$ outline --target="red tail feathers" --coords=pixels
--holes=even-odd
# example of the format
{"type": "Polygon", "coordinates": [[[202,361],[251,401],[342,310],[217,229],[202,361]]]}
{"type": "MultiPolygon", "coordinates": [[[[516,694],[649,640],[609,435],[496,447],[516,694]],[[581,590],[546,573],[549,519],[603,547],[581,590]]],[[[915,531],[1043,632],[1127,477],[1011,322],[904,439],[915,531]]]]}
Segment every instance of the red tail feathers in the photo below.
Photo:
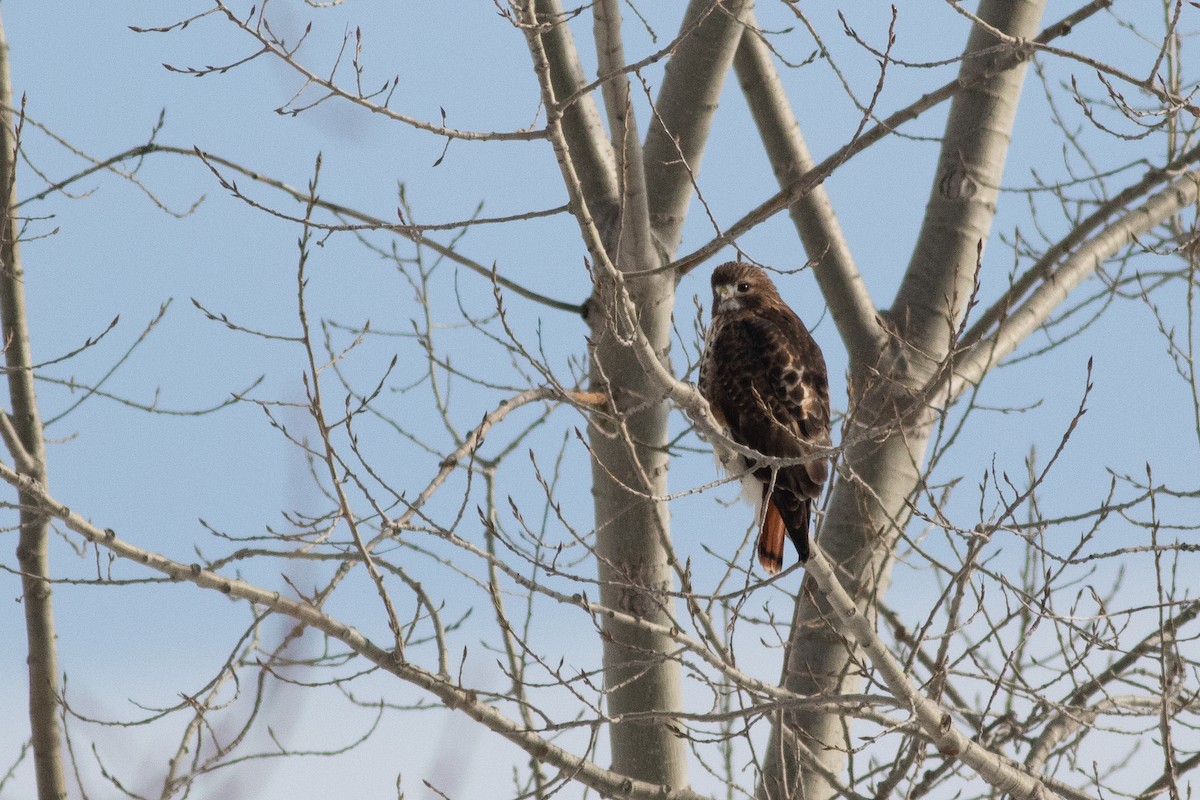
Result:
{"type": "Polygon", "coordinates": [[[787,531],[784,521],[777,507],[771,499],[765,499],[765,507],[761,531],[757,542],[758,558],[760,563],[768,574],[773,575],[779,572],[783,565],[783,557],[787,531]]]}

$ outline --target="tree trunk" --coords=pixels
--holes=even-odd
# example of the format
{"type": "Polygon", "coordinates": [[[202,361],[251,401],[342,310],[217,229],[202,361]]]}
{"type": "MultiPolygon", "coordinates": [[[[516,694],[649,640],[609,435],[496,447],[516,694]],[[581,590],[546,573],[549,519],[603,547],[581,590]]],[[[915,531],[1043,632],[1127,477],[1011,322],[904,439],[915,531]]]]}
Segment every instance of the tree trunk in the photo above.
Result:
{"type": "MultiPolygon", "coordinates": [[[[598,313],[592,325],[592,388],[607,393],[613,402],[612,415],[594,415],[588,432],[593,454],[593,484],[601,600],[603,604],[669,627],[674,623],[673,600],[665,593],[672,585],[672,570],[664,544],[669,536],[669,515],[662,499],[667,493],[667,408],[630,350],[613,329],[613,319],[598,313]]],[[[667,719],[621,721],[620,716],[634,712],[670,712],[680,709],[679,664],[666,656],[676,648],[669,638],[606,619],[604,630],[604,667],[609,713],[618,719],[610,728],[614,770],[642,780],[678,788],[687,784],[684,741],[672,733],[667,719]]],[[[669,343],[671,300],[675,286],[670,274],[659,274],[630,286],[641,315],[641,329],[657,351],[665,355],[669,343]]]]}
{"type": "MultiPolygon", "coordinates": [[[[675,603],[668,593],[673,584],[667,494],[668,409],[661,391],[627,343],[636,325],[661,361],[668,362],[675,284],[673,273],[644,273],[662,265],[678,243],[678,230],[692,192],[691,185],[741,29],[737,18],[744,1],[693,0],[683,21],[684,36],[675,52],[658,104],[645,151],[640,145],[623,50],[619,1],[599,0],[593,6],[599,73],[609,77],[602,86],[612,139],[605,140],[591,95],[582,95],[562,111],[558,156],[593,261],[593,293],[589,304],[591,387],[609,397],[610,407],[590,421],[600,599],[604,604],[672,628],[675,603]]],[[[605,680],[614,770],[640,780],[678,788],[687,785],[686,750],[666,718],[627,718],[634,712],[666,715],[680,708],[680,672],[672,639],[606,619],[603,639],[605,680]]],[[[582,71],[558,0],[536,0],[538,21],[551,24],[532,46],[544,52],[550,79],[547,107],[556,114],[558,100],[573,96],[583,84],[582,71]]]]}
{"type": "MultiPolygon", "coordinates": [[[[668,459],[666,454],[668,407],[626,343],[637,325],[660,359],[667,361],[674,293],[673,276],[661,273],[618,280],[598,268],[591,316],[591,388],[607,395],[611,404],[604,414],[594,415],[589,424],[601,603],[670,628],[674,618],[669,541],[669,512],[666,506],[668,459]],[[620,294],[627,290],[637,317],[630,320],[620,294]]],[[[670,712],[681,708],[679,664],[668,657],[674,646],[668,637],[604,619],[604,670],[608,712],[615,718],[610,730],[613,771],[650,782],[678,788],[687,784],[686,756],[682,740],[672,734],[668,718],[622,719],[633,712],[670,712]]],[[[623,275],[661,266],[651,233],[642,156],[627,76],[620,73],[602,86],[616,162],[620,201],[616,225],[606,233],[605,249],[615,269],[623,275]]],[[[617,72],[625,65],[618,1],[600,0],[593,5],[599,73],[617,72]]]]}
{"type": "MultiPolygon", "coordinates": [[[[894,331],[877,364],[854,364],[850,378],[853,421],[845,434],[849,442],[819,535],[819,544],[841,571],[839,577],[864,614],[870,615],[890,580],[896,538],[908,520],[905,500],[916,489],[939,399],[921,411],[922,391],[951,350],[952,338],[970,295],[980,243],[987,240],[1025,70],[1022,64],[957,94],[952,104],[921,236],[888,318],[894,331]],[[872,428],[882,431],[869,440],[861,437],[872,428]]],[[[812,800],[833,797],[838,789],[822,776],[842,773],[850,743],[848,726],[840,715],[818,711],[781,712],[772,732],[759,795],[771,798],[801,796],[812,800]],[[818,761],[817,769],[803,759],[808,752],[818,761]]],[[[856,692],[862,683],[862,660],[830,624],[826,602],[806,578],[799,593],[782,680],[783,686],[801,695],[833,695],[856,692]]],[[[978,16],[1012,37],[1030,38],[1036,34],[1044,4],[1041,0],[983,0],[978,16]]],[[[964,50],[969,55],[999,44],[997,38],[977,23],[964,50]]],[[[960,72],[963,78],[988,68],[1001,54],[964,60],[960,72]]]]}
{"type": "MultiPolygon", "coordinates": [[[[15,175],[16,147],[7,39],[0,21],[0,190],[5,202],[4,215],[0,223],[0,325],[2,329],[12,414],[6,438],[21,472],[44,486],[46,482],[44,442],[35,393],[24,294],[24,276],[17,239],[15,175]]],[[[21,571],[28,649],[30,727],[39,800],[58,800],[66,797],[65,776],[63,767],[56,638],[49,573],[49,519],[34,498],[23,492],[19,493],[20,527],[17,556],[21,571]]]]}

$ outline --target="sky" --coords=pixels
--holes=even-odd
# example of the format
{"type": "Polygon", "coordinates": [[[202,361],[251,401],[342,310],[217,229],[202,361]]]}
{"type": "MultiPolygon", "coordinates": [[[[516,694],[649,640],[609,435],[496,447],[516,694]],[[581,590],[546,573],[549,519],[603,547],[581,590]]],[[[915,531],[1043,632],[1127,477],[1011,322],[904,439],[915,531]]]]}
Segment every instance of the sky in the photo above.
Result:
{"type": "MultiPolygon", "coordinates": [[[[311,436],[312,422],[296,407],[232,403],[211,414],[178,413],[220,406],[242,391],[265,403],[302,403],[306,360],[294,343],[246,335],[205,317],[195,303],[242,326],[284,337],[297,335],[297,225],[236,198],[196,158],[158,153],[140,163],[135,182],[101,173],[21,208],[28,221],[22,248],[34,359],[49,362],[118,324],[77,358],[46,368],[39,401],[47,428],[50,489],[61,501],[139,545],[188,561],[233,549],[210,531],[245,537],[287,528],[283,510],[314,513],[324,508],[303,458],[279,431],[311,436]],[[61,382],[95,385],[116,365],[98,397],[61,382]]],[[[88,165],[146,142],[203,149],[299,187],[309,182],[319,155],[321,196],[391,221],[399,204],[414,222],[441,222],[557,208],[566,196],[547,142],[451,142],[332,99],[300,115],[279,114],[303,84],[293,69],[266,57],[199,78],[186,71],[238,62],[256,51],[253,39],[215,14],[168,33],[132,31],[167,25],[206,10],[203,3],[0,5],[11,53],[13,84],[27,117],[17,195],[25,199],[88,165]]],[[[1157,482],[1194,489],[1198,446],[1188,385],[1177,376],[1147,303],[1119,300],[1089,330],[1044,356],[1004,367],[987,381],[968,432],[949,457],[943,477],[966,476],[955,506],[969,520],[984,469],[1018,475],[1032,446],[1043,463],[1063,435],[1082,397],[1088,359],[1094,359],[1089,407],[1047,486],[1046,508],[1064,514],[1094,506],[1107,490],[1109,473],[1141,475],[1150,463],[1157,482]]],[[[361,28],[365,87],[399,78],[390,105],[404,114],[465,129],[504,131],[540,124],[537,90],[523,38],[486,1],[448,0],[439,4],[353,0],[328,9],[282,1],[269,6],[272,28],[293,39],[315,20],[301,56],[317,71],[329,70],[343,37],[361,28]]],[[[73,711],[97,720],[143,718],[206,685],[250,620],[247,607],[184,586],[63,584],[55,592],[62,666],[73,711]]],[[[413,331],[428,324],[412,289],[387,258],[389,247],[412,248],[383,235],[338,233],[312,244],[305,289],[311,319],[327,321],[334,350],[348,346],[368,320],[375,331],[345,361],[346,378],[367,389],[387,375],[382,404],[420,440],[443,452],[451,440],[422,380],[426,367],[413,331]]],[[[254,762],[205,779],[198,797],[254,786],[256,797],[320,797],[355,781],[363,796],[426,796],[422,777],[436,778],[451,797],[477,796],[520,755],[459,715],[424,711],[385,716],[377,735],[345,756],[254,762]],[[458,777],[445,761],[449,749],[479,766],[458,777]]],[[[945,113],[943,106],[842,167],[826,185],[874,299],[889,303],[917,235],[945,113]]],[[[464,254],[556,299],[579,304],[588,294],[583,249],[572,219],[559,214],[513,224],[470,227],[456,244],[464,254]]],[[[699,177],[707,206],[719,223],[729,224],[776,190],[735,80],[729,80],[699,177]]],[[[462,371],[518,383],[507,352],[463,322],[494,310],[489,282],[446,262],[432,275],[431,336],[462,371]]],[[[705,453],[672,464],[676,547],[700,564],[707,549],[728,553],[749,522],[734,487],[687,494],[719,477],[705,453]]],[[[296,746],[334,751],[369,731],[375,712],[349,706],[336,686],[312,690],[284,686],[271,698],[272,727],[296,746]]],[[[109,796],[95,764],[112,765],[140,780],[159,773],[183,722],[121,730],[76,722],[71,725],[92,796],[109,796]]],[[[820,59],[787,73],[788,90],[810,147],[818,160],[848,139],[859,119],[836,74],[820,59]]],[[[1013,189],[1062,178],[1079,160],[1064,149],[1042,89],[1031,73],[1004,182],[1013,189]]],[[[575,430],[586,421],[561,409],[518,445],[541,467],[568,453],[559,488],[569,521],[587,530],[591,499],[575,430]]],[[[0,623],[0,686],[0,776],[22,741],[24,653],[21,608],[14,601],[0,623]]],[[[579,318],[508,295],[509,322],[525,341],[537,341],[560,376],[584,355],[586,327],[579,318]]],[[[915,62],[952,58],[961,49],[966,22],[944,3],[900,7],[896,55],[915,62]]],[[[1034,223],[1023,192],[1005,192],[985,261],[984,293],[997,291],[1015,262],[1000,236],[1064,233],[1067,222],[1045,203],[1034,223]]],[[[362,449],[407,491],[420,487],[440,459],[377,418],[363,422],[362,449]]],[[[783,294],[813,330],[829,362],[835,407],[844,408],[846,358],[810,273],[781,278],[783,294]]],[[[878,77],[876,61],[847,38],[829,8],[807,9],[859,98],[869,97],[878,77]]],[[[1105,168],[1161,158],[1161,143],[1116,140],[1089,127],[1059,93],[1081,141],[1105,168]]],[[[741,246],[763,263],[794,270],[805,260],[789,221],[780,214],[745,237],[741,246]]],[[[539,609],[535,640],[553,642],[577,664],[596,663],[595,636],[559,609],[539,609]]],[[[891,70],[877,104],[881,112],[898,109],[954,75],[952,65],[891,70]]],[[[645,26],[626,8],[629,58],[651,52],[675,34],[675,4],[641,3],[645,26]]],[[[761,2],[759,16],[788,62],[804,62],[817,46],[784,6],[761,2]]],[[[507,393],[454,379],[448,417],[459,432],[470,428],[507,393]]],[[[706,266],[680,283],[676,368],[695,347],[695,301],[708,305],[706,266]]],[[[371,635],[387,637],[370,585],[358,575],[333,605],[371,635]]],[[[56,574],[87,581],[108,566],[67,535],[52,545],[56,574]]],[[[1147,66],[1147,46],[1105,18],[1088,31],[1111,42],[1110,57],[1135,69],[1147,66]]],[[[882,43],[890,17],[884,6],[845,4],[848,22],[867,40],[882,43]]],[[[531,466],[519,466],[498,489],[531,513],[539,508],[531,466]]],[[[464,676],[482,686],[501,690],[493,652],[464,657],[464,676]]],[[[241,178],[237,185],[253,200],[294,216],[302,209],[277,193],[241,178]]],[[[483,450],[495,455],[535,418],[517,411],[483,450]]],[[[489,612],[449,593],[447,616],[474,613],[463,626],[486,630],[489,612]]],[[[932,596],[919,568],[900,565],[895,579],[910,598],[932,596]]],[[[769,680],[778,676],[778,648],[745,654],[746,667],[769,680]]],[[[712,227],[693,205],[681,253],[707,242],[712,227]]],[[[1185,297],[1157,296],[1164,317],[1186,337],[1185,297]]],[[[355,699],[416,697],[375,675],[355,699]]],[[[1087,92],[1102,92],[1089,69],[1056,64],[1049,84],[1078,75],[1087,92]]],[[[283,566],[247,565],[247,576],[284,590],[283,566]]],[[[26,796],[33,778],[26,760],[2,796],[26,796]]],[[[574,28],[589,72],[595,72],[586,26],[574,28]]],[[[0,594],[19,602],[19,580],[0,573],[0,594]]],[[[1104,541],[1142,534],[1117,523],[1104,541]]],[[[303,585],[320,577],[287,567],[288,578],[303,585]]],[[[1074,6],[1053,0],[1045,19],[1056,19],[1074,6]]],[[[652,87],[662,78],[657,64],[643,74],[652,87]]],[[[789,600],[782,590],[771,599],[781,615],[789,600]]],[[[340,403],[337,380],[327,372],[325,384],[340,403]]],[[[712,562],[698,574],[715,581],[712,562]]]]}

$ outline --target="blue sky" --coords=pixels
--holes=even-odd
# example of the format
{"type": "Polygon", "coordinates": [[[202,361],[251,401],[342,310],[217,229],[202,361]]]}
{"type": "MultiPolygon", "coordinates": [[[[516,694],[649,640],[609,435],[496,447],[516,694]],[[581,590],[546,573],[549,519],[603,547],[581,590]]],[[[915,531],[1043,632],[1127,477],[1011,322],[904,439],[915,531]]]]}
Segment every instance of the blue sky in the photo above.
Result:
{"type": "MultiPolygon", "coordinates": [[[[165,110],[159,143],[208,150],[299,187],[322,154],[321,195],[392,220],[402,184],[415,221],[436,222],[517,213],[560,206],[566,196],[546,142],[452,142],[441,161],[445,141],[334,100],[295,117],[273,112],[300,87],[296,74],[265,58],[221,75],[196,78],[165,70],[234,62],[254,51],[250,38],[213,16],[174,33],[134,33],[204,9],[133,1],[121,4],[8,4],[3,8],[15,88],[30,118],[98,159],[143,143],[165,110]]],[[[92,384],[123,356],[166,302],[167,314],[103,388],[116,396],[173,411],[212,407],[261,379],[254,398],[299,403],[306,364],[295,345],[247,337],[204,318],[191,300],[249,327],[284,335],[296,334],[297,225],[250,209],[194,158],[156,154],[136,174],[145,190],[109,174],[89,177],[62,194],[22,207],[31,219],[23,251],[34,358],[46,362],[98,335],[118,313],[120,324],[93,348],[47,374],[92,384]]],[[[198,521],[236,536],[284,526],[281,509],[321,509],[304,461],[255,406],[243,402],[206,416],[162,416],[94,397],[48,428],[50,488],[61,501],[132,541],[186,561],[227,551],[198,521]]],[[[1002,369],[986,382],[981,403],[1026,412],[978,412],[941,477],[965,476],[959,509],[969,524],[979,474],[993,467],[1016,477],[1032,444],[1045,463],[1080,401],[1088,357],[1096,359],[1089,409],[1047,488],[1046,506],[1055,514],[1091,508],[1107,489],[1107,469],[1139,475],[1150,461],[1157,479],[1181,488],[1193,487],[1197,448],[1187,385],[1175,376],[1151,314],[1138,301],[1118,301],[1090,331],[1043,357],[1002,369]]],[[[297,33],[310,15],[317,21],[304,55],[326,70],[344,33],[361,25],[368,86],[401,77],[392,105],[407,114],[468,129],[513,130],[538,122],[537,91],[523,39],[486,2],[451,0],[436,5],[362,0],[322,11],[287,2],[270,7],[274,28],[297,33]]],[[[246,608],[183,586],[102,587],[62,584],[55,593],[63,667],[83,715],[125,719],[143,714],[133,705],[166,706],[207,682],[249,619],[246,608]]],[[[345,366],[359,387],[378,381],[393,354],[401,358],[382,403],[438,449],[449,442],[424,388],[400,392],[425,369],[411,332],[422,316],[409,287],[384,257],[341,232],[314,249],[309,268],[310,316],[397,335],[370,337],[345,366]]],[[[243,766],[235,777],[213,776],[201,795],[219,796],[220,780],[264,781],[258,797],[324,796],[354,777],[366,797],[392,794],[398,772],[409,797],[423,797],[420,778],[439,773],[438,752],[464,746],[479,766],[451,796],[488,791],[484,767],[521,760],[515,750],[463,720],[440,712],[386,718],[379,735],[346,757],[243,766]]],[[[938,110],[841,168],[826,185],[877,304],[889,303],[918,230],[945,110],[938,110]]],[[[557,299],[580,303],[587,295],[584,251],[571,218],[559,215],[528,222],[471,228],[458,245],[465,254],[557,299]]],[[[726,225],[776,190],[735,81],[729,81],[700,175],[706,203],[726,225]]],[[[491,311],[491,287],[478,276],[445,263],[434,273],[436,341],[465,370],[515,382],[506,353],[464,328],[458,305],[479,316],[491,311]]],[[[812,150],[820,158],[848,139],[859,119],[832,72],[819,62],[787,73],[789,92],[812,150]]],[[[311,694],[285,688],[276,700],[272,724],[316,749],[343,746],[366,730],[373,714],[351,709],[329,688],[311,694]]],[[[676,548],[701,564],[705,547],[729,554],[750,518],[728,487],[675,503],[676,548]]],[[[1015,187],[1066,174],[1042,90],[1030,76],[1005,181],[1015,187]]],[[[584,454],[571,432],[585,420],[563,408],[524,445],[545,465],[567,446],[562,492],[571,520],[586,530],[590,511],[584,454]]],[[[949,59],[962,47],[965,22],[945,5],[901,8],[896,55],[911,60],[949,59]]],[[[509,296],[510,322],[527,341],[540,336],[549,360],[562,375],[584,352],[585,325],[578,318],[509,296]]],[[[168,731],[77,728],[83,760],[91,737],[126,772],[159,770],[175,727],[168,731]]],[[[810,274],[782,280],[782,293],[816,332],[834,377],[834,405],[844,408],[846,358],[810,274]]],[[[412,446],[381,423],[365,423],[362,447],[404,488],[421,485],[439,459],[412,446]]],[[[87,164],[28,123],[18,195],[24,198],[87,164]]],[[[804,263],[795,233],[781,214],[741,242],[756,260],[788,269],[804,263]]],[[[813,12],[859,97],[868,98],[877,78],[873,59],[847,41],[826,9],[813,12]]],[[[897,109],[953,76],[952,66],[891,71],[878,105],[882,111],[897,109]]],[[[595,638],[572,617],[546,608],[543,638],[585,665],[598,658],[595,638]]],[[[1084,127],[1081,134],[1104,166],[1161,158],[1161,142],[1119,142],[1084,127]]],[[[633,19],[627,20],[629,57],[652,51],[674,34],[676,8],[642,3],[659,44],[633,19]]],[[[357,579],[335,606],[371,635],[387,635],[367,582],[357,579]]],[[[681,283],[676,367],[694,344],[692,295],[707,305],[707,267],[681,283]]],[[[451,418],[467,430],[505,394],[454,382],[451,418]]],[[[0,705],[0,768],[16,756],[24,715],[18,691],[0,705]]],[[[680,492],[718,477],[703,453],[674,463],[671,488],[680,492]]],[[[105,567],[56,538],[55,573],[86,579],[105,567]]],[[[1113,59],[1145,68],[1148,49],[1098,20],[1113,59]]],[[[1005,194],[994,233],[1031,229],[1028,207],[1021,195],[1005,194]]],[[[985,262],[985,293],[1002,286],[1013,256],[994,234],[985,262]]],[[[860,35],[881,43],[889,20],[884,7],[848,9],[860,35]]],[[[73,405],[80,393],[42,383],[40,404],[47,420],[73,405]]],[[[25,663],[20,646],[0,651],[0,686],[20,687],[25,663]]],[[[539,497],[523,465],[500,488],[533,509],[539,497]]],[[[801,62],[815,47],[799,27],[777,39],[785,58],[801,62]]],[[[497,690],[493,653],[470,657],[464,674],[497,690]]],[[[301,209],[270,190],[241,179],[246,194],[294,215],[301,209]]],[[[704,244],[712,230],[694,205],[682,251],[704,244]]],[[[777,31],[798,24],[782,8],[760,4],[763,27],[777,31]]],[[[19,605],[0,617],[2,640],[23,643],[19,605]]],[[[409,703],[416,695],[375,677],[363,691],[409,703]]],[[[778,649],[744,656],[765,679],[777,675],[778,649]]],[[[927,597],[921,573],[901,566],[896,590],[927,597]]],[[[534,417],[520,413],[488,442],[493,454],[534,417]]],[[[1177,292],[1159,298],[1169,319],[1183,326],[1184,299],[1177,292]]],[[[282,589],[279,564],[261,564],[249,576],[282,589]]],[[[311,429],[302,412],[290,408],[278,417],[295,430],[311,429]]],[[[1054,81],[1076,72],[1096,92],[1090,71],[1057,64],[1054,81]]],[[[1042,226],[1061,236],[1067,224],[1043,208],[1042,226]]],[[[1117,522],[1104,535],[1111,544],[1136,531],[1117,522]]],[[[16,600],[20,582],[5,572],[0,589],[16,600]]],[[[16,777],[15,797],[31,784],[27,762],[16,777]]],[[[590,36],[577,27],[576,37],[589,63],[590,36]]],[[[1074,8],[1051,1],[1047,21],[1074,8]]],[[[487,625],[489,609],[476,607],[472,624],[487,625]]],[[[657,65],[644,74],[652,85],[662,76],[657,65]]],[[[786,596],[777,595],[773,608],[786,615],[786,596]]],[[[340,347],[353,337],[335,330],[340,347]]]]}

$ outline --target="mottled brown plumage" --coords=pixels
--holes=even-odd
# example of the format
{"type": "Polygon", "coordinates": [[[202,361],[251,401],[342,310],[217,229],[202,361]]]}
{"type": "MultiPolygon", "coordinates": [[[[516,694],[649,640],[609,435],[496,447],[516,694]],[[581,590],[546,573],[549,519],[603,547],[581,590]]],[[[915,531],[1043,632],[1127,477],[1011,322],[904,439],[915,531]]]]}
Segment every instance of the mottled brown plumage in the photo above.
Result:
{"type": "MultiPolygon", "coordinates": [[[[717,420],[727,427],[731,439],[770,457],[802,458],[830,445],[830,418],[827,373],[821,350],[797,315],[785,303],[763,269],[731,261],[716,268],[712,275],[713,298],[712,319],[706,338],[699,385],[717,420]]],[[[774,574],[782,568],[785,529],[803,562],[809,557],[809,528],[813,504],[828,477],[828,460],[822,456],[798,464],[774,468],[764,465],[750,473],[758,485],[761,529],[758,542],[758,559],[768,573],[774,574]]],[[[740,456],[729,468],[744,471],[752,465],[740,456]]]]}

